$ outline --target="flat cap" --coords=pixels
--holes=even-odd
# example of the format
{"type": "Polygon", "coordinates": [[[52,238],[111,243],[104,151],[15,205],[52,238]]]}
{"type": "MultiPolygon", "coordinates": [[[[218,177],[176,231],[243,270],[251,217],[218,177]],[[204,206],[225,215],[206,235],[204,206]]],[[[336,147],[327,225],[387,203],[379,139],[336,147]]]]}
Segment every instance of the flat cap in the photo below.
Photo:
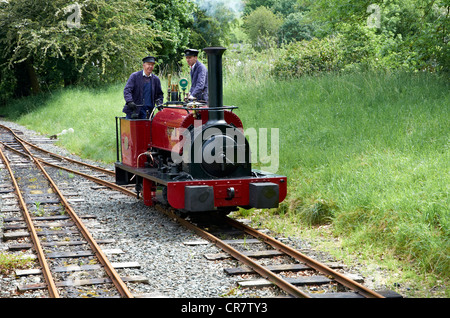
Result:
{"type": "Polygon", "coordinates": [[[184,51],[185,55],[186,56],[198,56],[199,51],[195,49],[187,49],[184,51]]]}
{"type": "Polygon", "coordinates": [[[156,61],[155,57],[151,56],[148,56],[142,59],[143,63],[149,62],[150,63],[156,63],[156,61]]]}

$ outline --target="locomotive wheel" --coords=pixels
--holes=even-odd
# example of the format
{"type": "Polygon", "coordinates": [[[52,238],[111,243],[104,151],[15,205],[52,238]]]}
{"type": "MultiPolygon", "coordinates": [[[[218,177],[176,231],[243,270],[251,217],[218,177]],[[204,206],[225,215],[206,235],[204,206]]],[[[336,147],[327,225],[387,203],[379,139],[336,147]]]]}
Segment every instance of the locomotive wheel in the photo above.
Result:
{"type": "Polygon", "coordinates": [[[189,215],[189,213],[188,212],[179,210],[175,210],[175,212],[174,213],[179,217],[183,219],[187,218],[189,215]]]}

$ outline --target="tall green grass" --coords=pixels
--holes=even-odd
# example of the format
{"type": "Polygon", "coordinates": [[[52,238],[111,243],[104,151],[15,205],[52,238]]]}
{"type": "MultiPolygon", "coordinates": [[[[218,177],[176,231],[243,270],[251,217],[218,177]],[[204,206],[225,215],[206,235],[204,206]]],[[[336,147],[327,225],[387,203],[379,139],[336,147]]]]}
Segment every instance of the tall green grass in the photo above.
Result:
{"type": "Polygon", "coordinates": [[[361,74],[329,75],[281,81],[270,78],[242,81],[228,77],[225,93],[227,103],[241,106],[237,112],[247,127],[278,127],[280,131],[280,173],[288,175],[290,188],[288,198],[276,213],[296,213],[311,224],[331,220],[336,233],[347,238],[347,243],[356,248],[366,245],[392,251],[400,257],[413,261],[424,271],[431,271],[447,277],[450,270],[449,152],[450,122],[449,108],[450,100],[448,80],[432,74],[401,74],[359,73],[361,74]]]}
{"type": "MultiPolygon", "coordinates": [[[[278,173],[288,176],[289,192],[286,200],[275,213],[286,217],[299,216],[308,224],[331,222],[335,233],[356,249],[374,249],[388,252],[415,264],[424,272],[431,272],[447,280],[450,272],[449,154],[450,120],[449,110],[450,100],[448,80],[435,74],[402,74],[380,73],[332,74],[280,81],[270,76],[270,59],[263,60],[243,59],[239,61],[228,58],[224,60],[224,104],[240,106],[235,112],[240,116],[246,128],[280,128],[280,163],[278,173]]],[[[56,134],[64,129],[73,128],[75,133],[60,136],[58,141],[71,151],[86,157],[111,163],[115,160],[115,116],[122,116],[124,82],[101,90],[71,88],[36,97],[17,100],[0,109],[1,114],[30,128],[46,134],[56,134]]]]}

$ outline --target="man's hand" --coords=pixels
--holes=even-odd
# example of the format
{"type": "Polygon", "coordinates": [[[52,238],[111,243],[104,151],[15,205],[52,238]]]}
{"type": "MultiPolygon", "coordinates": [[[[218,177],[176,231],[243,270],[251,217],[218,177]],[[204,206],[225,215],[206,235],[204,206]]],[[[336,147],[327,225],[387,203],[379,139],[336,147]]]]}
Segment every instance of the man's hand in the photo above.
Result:
{"type": "Polygon", "coordinates": [[[129,109],[131,112],[131,119],[136,119],[140,116],[139,115],[137,111],[137,106],[132,100],[131,102],[127,102],[127,105],[129,109]]]}
{"type": "Polygon", "coordinates": [[[137,106],[132,100],[131,102],[127,102],[127,105],[132,112],[136,112],[137,108],[137,106]]]}

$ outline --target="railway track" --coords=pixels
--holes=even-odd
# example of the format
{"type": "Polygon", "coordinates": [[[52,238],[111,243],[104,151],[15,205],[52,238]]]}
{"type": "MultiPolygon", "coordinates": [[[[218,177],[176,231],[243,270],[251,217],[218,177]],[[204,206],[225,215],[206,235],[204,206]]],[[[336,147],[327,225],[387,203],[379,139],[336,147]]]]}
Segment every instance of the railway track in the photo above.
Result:
{"type": "MultiPolygon", "coordinates": [[[[388,291],[375,292],[369,289],[335,269],[333,265],[322,264],[298,251],[267,235],[231,218],[218,215],[198,219],[191,222],[181,217],[172,209],[159,205],[158,209],[172,219],[176,221],[205,239],[213,243],[225,252],[225,254],[211,255],[205,255],[213,260],[231,257],[245,265],[225,270],[230,275],[252,275],[257,274],[262,278],[240,282],[240,286],[277,286],[289,297],[311,298],[316,297],[374,298],[399,297],[396,293],[388,291]],[[320,294],[312,293],[300,286],[311,285],[334,284],[336,292],[320,294]],[[289,264],[266,265],[255,259],[263,259],[268,257],[289,258],[289,264]],[[243,251],[236,247],[243,242],[247,245],[255,243],[265,246],[263,250],[256,252],[243,251]],[[225,240],[220,238],[227,234],[222,231],[235,233],[232,237],[225,240]],[[220,234],[214,234],[210,229],[222,228],[220,234]],[[301,275],[306,272],[309,275],[301,275]]],[[[93,177],[89,174],[61,166],[61,162],[70,161],[71,164],[87,166],[80,162],[47,152],[45,152],[47,159],[42,157],[33,159],[37,165],[44,165],[65,170],[70,173],[76,173],[83,177],[131,196],[135,196],[134,192],[105,180],[106,177],[93,177]],[[48,158],[56,159],[59,163],[51,162],[48,158]]],[[[26,153],[2,142],[3,147],[13,152],[17,152],[24,157],[32,158],[32,154],[27,149],[26,153]]],[[[14,135],[15,139],[22,143],[23,149],[32,148],[39,153],[42,149],[14,135]]],[[[102,168],[98,169],[94,166],[86,167],[92,169],[106,176],[112,176],[113,172],[102,168]]],[[[132,296],[126,292],[120,292],[123,298],[132,296]]],[[[113,275],[112,281],[120,279],[113,275]]],[[[8,127],[0,126],[2,128],[12,131],[8,127]]],[[[46,279],[48,287],[52,283],[46,279]]],[[[108,262],[101,261],[104,267],[108,262]]],[[[8,161],[5,157],[2,161],[8,161]]],[[[94,254],[101,254],[101,251],[94,254]]]]}
{"type": "Polygon", "coordinates": [[[244,265],[233,268],[228,268],[224,271],[230,275],[237,275],[258,274],[260,278],[244,280],[238,283],[242,287],[263,287],[276,286],[285,292],[286,297],[307,298],[397,298],[402,296],[394,292],[386,290],[376,292],[362,285],[354,279],[337,271],[331,267],[339,268],[343,266],[332,264],[328,265],[315,260],[310,257],[274,238],[243,223],[229,217],[221,215],[209,215],[199,220],[193,219],[188,221],[181,217],[171,208],[159,207],[159,210],[186,227],[192,230],[201,237],[213,243],[226,253],[204,255],[212,261],[232,257],[244,265]],[[318,285],[334,284],[336,292],[320,293],[308,292],[308,288],[302,289],[297,286],[318,285]],[[282,258],[287,259],[285,264],[268,265],[256,259],[275,259],[279,260],[282,258]],[[262,246],[257,250],[247,248],[254,243],[262,246]],[[304,273],[308,271],[307,275],[297,275],[294,273],[304,273]],[[223,239],[218,237],[228,237],[223,239]]]}
{"type": "MultiPolygon", "coordinates": [[[[134,264],[112,264],[105,254],[116,252],[101,248],[100,244],[112,243],[107,241],[96,241],[72,206],[77,199],[68,199],[49,175],[44,165],[62,168],[62,166],[50,163],[36,156],[28,149],[31,145],[20,138],[11,130],[3,126],[13,138],[3,136],[0,151],[0,156],[10,176],[11,181],[14,187],[9,197],[13,202],[17,201],[21,215],[4,219],[5,229],[12,232],[4,234],[4,240],[18,239],[21,243],[11,244],[10,249],[14,250],[33,249],[39,261],[40,269],[20,272],[19,275],[33,274],[43,275],[44,283],[31,284],[19,286],[19,291],[47,288],[49,297],[60,298],[61,294],[74,296],[73,288],[84,285],[103,284],[109,286],[103,290],[116,290],[108,293],[107,297],[119,297],[133,298],[124,281],[145,281],[144,277],[120,277],[115,268],[127,266],[138,266],[134,264]],[[71,260],[75,263],[87,263],[87,266],[63,266],[71,260]],[[29,239],[29,242],[21,242],[29,239]],[[84,257],[84,261],[79,260],[84,257]]],[[[105,184],[102,179],[93,177],[81,172],[65,168],[65,169],[105,184]]],[[[89,168],[97,170],[108,174],[108,171],[90,166],[89,168]]],[[[122,189],[120,191],[130,194],[130,190],[122,189]]],[[[61,160],[67,160],[55,155],[51,155],[61,160]]],[[[83,218],[88,219],[88,215],[83,218]]],[[[33,145],[35,149],[39,148],[33,145]]]]}

